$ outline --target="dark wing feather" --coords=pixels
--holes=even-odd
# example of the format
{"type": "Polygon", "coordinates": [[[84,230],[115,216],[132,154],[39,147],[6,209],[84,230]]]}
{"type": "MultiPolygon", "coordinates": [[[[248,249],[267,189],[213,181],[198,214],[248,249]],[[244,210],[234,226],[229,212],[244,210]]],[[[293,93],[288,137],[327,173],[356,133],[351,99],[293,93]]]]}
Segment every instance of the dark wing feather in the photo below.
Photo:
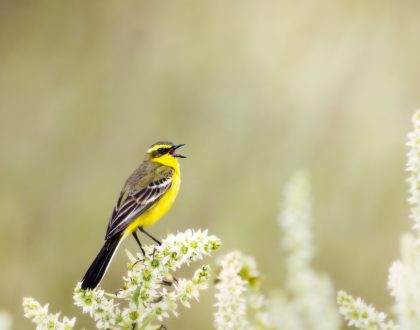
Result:
{"type": "Polygon", "coordinates": [[[117,234],[122,233],[132,221],[147,210],[161,198],[169,189],[172,183],[172,174],[151,182],[148,186],[132,193],[127,193],[123,191],[120,196],[116,206],[114,209],[110,219],[106,235],[106,240],[117,234]]]}

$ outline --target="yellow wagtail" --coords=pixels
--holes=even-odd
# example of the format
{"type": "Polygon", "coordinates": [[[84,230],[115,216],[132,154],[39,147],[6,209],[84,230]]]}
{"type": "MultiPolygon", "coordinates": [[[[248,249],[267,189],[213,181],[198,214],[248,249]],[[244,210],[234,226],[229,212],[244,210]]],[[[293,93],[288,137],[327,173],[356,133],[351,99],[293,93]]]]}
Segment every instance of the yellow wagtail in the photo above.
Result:
{"type": "Polygon", "coordinates": [[[187,158],[182,155],[176,154],[176,150],[185,144],[175,144],[165,141],[160,141],[149,147],[142,163],[127,179],[109,221],[105,237],[105,242],[102,248],[87,271],[82,281],[82,289],[94,289],[102,279],[109,265],[111,260],[121,241],[129,235],[133,235],[144,255],[144,250],[136,233],[137,228],[160,245],[158,240],[145,231],[144,227],[152,225],[162,217],[171,207],[178,193],[181,181],[179,164],[177,158],[187,158]]]}

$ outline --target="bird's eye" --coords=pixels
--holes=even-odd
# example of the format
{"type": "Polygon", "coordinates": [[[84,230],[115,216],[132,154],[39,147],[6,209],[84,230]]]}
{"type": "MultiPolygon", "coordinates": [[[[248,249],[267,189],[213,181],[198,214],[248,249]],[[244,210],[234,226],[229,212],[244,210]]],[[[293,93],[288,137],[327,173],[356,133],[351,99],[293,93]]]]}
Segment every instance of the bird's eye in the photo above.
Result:
{"type": "Polygon", "coordinates": [[[159,148],[158,150],[159,154],[161,154],[162,155],[167,153],[168,151],[168,149],[166,148],[159,148]]]}

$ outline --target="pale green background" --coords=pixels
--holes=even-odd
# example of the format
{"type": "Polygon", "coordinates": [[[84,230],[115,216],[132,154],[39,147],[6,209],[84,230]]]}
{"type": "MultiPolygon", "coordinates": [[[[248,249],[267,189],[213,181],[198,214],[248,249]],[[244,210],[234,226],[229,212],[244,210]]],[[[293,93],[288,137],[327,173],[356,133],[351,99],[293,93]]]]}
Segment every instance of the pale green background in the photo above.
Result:
{"type": "MultiPolygon", "coordinates": [[[[207,228],[222,239],[224,245],[219,254],[237,248],[256,256],[264,276],[263,291],[268,292],[282,283],[282,260],[278,247],[280,236],[276,222],[283,184],[296,169],[307,168],[311,174],[315,204],[316,268],[330,275],[336,287],[364,297],[387,312],[391,301],[386,290],[387,268],[398,255],[399,235],[412,226],[407,218],[405,172],[405,136],[410,127],[410,116],[420,104],[419,2],[415,1],[166,1],[51,1],[0,1],[0,183],[0,308],[12,312],[16,329],[32,329],[29,321],[23,319],[20,305],[23,296],[34,296],[42,303],[50,302],[52,310],[75,316],[80,311],[72,305],[72,291],[100,247],[111,210],[124,180],[142,159],[147,146],[161,138],[187,144],[183,151],[189,158],[182,161],[183,181],[180,194],[173,210],[150,231],[158,237],[187,228],[207,228]]],[[[181,318],[166,323],[170,329],[211,327],[214,300],[208,292],[191,312],[181,308],[181,318]]],[[[127,258],[121,248],[102,285],[111,291],[118,288],[127,258]]],[[[136,251],[135,242],[129,239],[123,246],[136,251]]],[[[78,324],[89,328],[88,318],[82,318],[78,324]]]]}

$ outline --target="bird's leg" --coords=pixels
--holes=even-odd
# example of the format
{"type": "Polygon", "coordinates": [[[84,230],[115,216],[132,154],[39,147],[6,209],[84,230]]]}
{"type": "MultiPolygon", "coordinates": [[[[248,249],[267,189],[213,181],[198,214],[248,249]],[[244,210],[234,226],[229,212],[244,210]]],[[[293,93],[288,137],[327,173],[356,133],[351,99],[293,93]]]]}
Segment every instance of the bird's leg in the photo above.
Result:
{"type": "Polygon", "coordinates": [[[159,245],[161,245],[161,242],[145,231],[143,227],[138,227],[139,230],[145,234],[159,245]]]}
{"type": "Polygon", "coordinates": [[[132,233],[135,239],[139,246],[144,257],[146,256],[145,252],[139,239],[136,232],[135,231],[132,233]]]}
{"type": "Polygon", "coordinates": [[[153,250],[152,257],[153,262],[154,261],[156,249],[156,247],[154,247],[153,250]]]}

